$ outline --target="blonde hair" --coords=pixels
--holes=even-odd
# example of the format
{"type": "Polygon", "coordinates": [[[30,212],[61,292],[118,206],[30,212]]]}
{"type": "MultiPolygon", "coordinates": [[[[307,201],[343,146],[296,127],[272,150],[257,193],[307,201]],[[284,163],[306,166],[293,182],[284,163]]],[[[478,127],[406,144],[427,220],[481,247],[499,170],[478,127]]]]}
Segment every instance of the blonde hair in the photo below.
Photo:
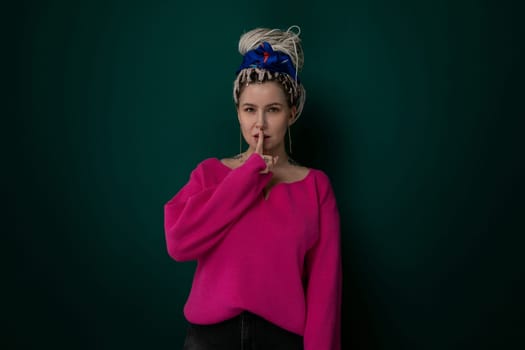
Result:
{"type": "Polygon", "coordinates": [[[239,53],[244,56],[248,52],[255,49],[264,42],[270,43],[274,51],[279,51],[289,56],[296,71],[296,76],[293,77],[285,73],[275,72],[259,68],[246,68],[241,70],[238,74],[234,82],[233,91],[233,97],[236,105],[238,106],[239,98],[244,86],[256,82],[260,83],[268,81],[275,81],[280,83],[287,97],[289,105],[297,107],[294,122],[300,115],[303,109],[305,100],[305,90],[302,84],[298,80],[297,75],[302,68],[304,63],[304,54],[301,45],[300,32],[300,28],[296,25],[289,27],[285,32],[279,29],[257,28],[244,33],[239,40],[239,53]],[[296,33],[293,29],[297,29],[296,33]]]}

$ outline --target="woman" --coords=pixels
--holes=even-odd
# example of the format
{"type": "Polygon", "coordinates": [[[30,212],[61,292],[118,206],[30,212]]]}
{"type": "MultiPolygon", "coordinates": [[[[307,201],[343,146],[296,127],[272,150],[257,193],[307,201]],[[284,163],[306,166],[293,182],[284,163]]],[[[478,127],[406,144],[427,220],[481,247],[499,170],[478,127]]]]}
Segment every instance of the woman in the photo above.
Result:
{"type": "Polygon", "coordinates": [[[321,171],[300,166],[291,160],[285,149],[285,135],[301,113],[304,103],[305,92],[297,74],[304,62],[299,35],[291,27],[286,31],[258,28],[244,34],[239,41],[239,51],[244,57],[234,84],[234,96],[241,133],[248,146],[247,150],[234,157],[226,159],[209,158],[200,163],[192,172],[189,181],[165,206],[165,229],[168,252],[177,261],[197,260],[198,264],[189,297],[184,308],[184,314],[190,324],[184,349],[279,349],[340,350],[341,269],[339,216],[334,195],[328,177],[321,171]]]}

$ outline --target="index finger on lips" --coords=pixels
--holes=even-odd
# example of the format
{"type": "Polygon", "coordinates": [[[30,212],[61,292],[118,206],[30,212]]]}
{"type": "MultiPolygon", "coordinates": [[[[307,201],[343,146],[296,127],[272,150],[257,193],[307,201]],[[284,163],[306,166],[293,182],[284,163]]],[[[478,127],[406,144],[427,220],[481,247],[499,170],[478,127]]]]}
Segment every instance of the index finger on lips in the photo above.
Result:
{"type": "Polygon", "coordinates": [[[255,152],[262,155],[263,153],[263,147],[264,137],[261,129],[259,132],[258,142],[257,143],[255,152]]]}

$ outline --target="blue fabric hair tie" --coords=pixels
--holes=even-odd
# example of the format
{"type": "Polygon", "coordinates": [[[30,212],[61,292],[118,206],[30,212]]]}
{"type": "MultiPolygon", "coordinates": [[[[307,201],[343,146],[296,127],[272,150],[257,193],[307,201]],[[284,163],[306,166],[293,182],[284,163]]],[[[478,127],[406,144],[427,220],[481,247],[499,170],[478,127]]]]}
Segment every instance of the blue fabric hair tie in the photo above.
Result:
{"type": "MultiPolygon", "coordinates": [[[[295,79],[296,77],[296,70],[289,55],[279,51],[274,51],[271,45],[267,42],[263,42],[259,47],[246,53],[243,58],[243,61],[235,73],[238,74],[242,69],[249,68],[260,68],[275,72],[285,73],[295,79]]],[[[300,82],[298,75],[297,77],[297,82],[300,82]]]]}

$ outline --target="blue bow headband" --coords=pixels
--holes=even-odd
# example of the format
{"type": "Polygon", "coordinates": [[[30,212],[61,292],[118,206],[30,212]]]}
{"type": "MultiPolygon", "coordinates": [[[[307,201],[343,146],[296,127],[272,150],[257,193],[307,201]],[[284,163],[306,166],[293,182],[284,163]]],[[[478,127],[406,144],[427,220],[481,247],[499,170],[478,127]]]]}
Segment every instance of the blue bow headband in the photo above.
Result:
{"type": "Polygon", "coordinates": [[[271,45],[267,42],[263,42],[260,46],[253,50],[247,52],[243,57],[243,61],[235,73],[238,74],[242,69],[249,68],[260,68],[275,72],[285,73],[300,82],[298,77],[296,77],[296,70],[293,65],[291,58],[285,53],[278,51],[274,51],[271,45]]]}

